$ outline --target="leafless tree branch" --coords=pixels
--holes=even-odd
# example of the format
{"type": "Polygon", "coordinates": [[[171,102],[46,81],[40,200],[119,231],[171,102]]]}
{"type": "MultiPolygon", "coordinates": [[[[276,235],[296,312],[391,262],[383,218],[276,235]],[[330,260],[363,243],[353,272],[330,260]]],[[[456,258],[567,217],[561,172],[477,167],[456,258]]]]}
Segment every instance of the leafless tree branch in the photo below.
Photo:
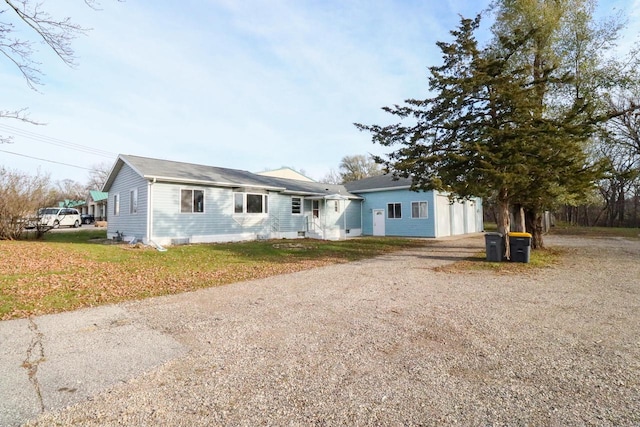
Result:
{"type": "MultiPolygon", "coordinates": [[[[23,109],[9,111],[7,110],[0,110],[0,119],[6,118],[16,120],[35,125],[44,125],[44,123],[36,121],[30,118],[28,112],[28,108],[21,108],[23,109]]],[[[0,144],[13,143],[13,137],[9,136],[4,136],[0,134],[0,144]]]]}
{"type": "MultiPolygon", "coordinates": [[[[16,13],[20,20],[33,29],[64,63],[70,66],[75,66],[75,57],[74,52],[71,46],[71,42],[79,35],[85,34],[88,30],[77,24],[73,23],[69,17],[61,18],[54,18],[48,13],[42,10],[40,2],[34,4],[29,0],[5,0],[8,6],[16,13]]],[[[96,2],[90,0],[84,0],[92,4],[96,2]]]]}

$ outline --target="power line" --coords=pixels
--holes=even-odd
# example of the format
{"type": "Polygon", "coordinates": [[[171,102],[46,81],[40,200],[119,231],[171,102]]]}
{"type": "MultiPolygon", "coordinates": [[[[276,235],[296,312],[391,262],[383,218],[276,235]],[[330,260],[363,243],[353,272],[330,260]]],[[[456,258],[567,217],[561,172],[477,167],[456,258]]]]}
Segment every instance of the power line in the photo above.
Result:
{"type": "Polygon", "coordinates": [[[29,131],[20,129],[15,127],[4,124],[0,124],[0,129],[22,137],[49,144],[77,151],[104,157],[112,159],[118,155],[115,153],[100,149],[86,146],[55,138],[29,131]]]}
{"type": "Polygon", "coordinates": [[[93,169],[75,165],[70,164],[51,160],[36,157],[4,150],[0,150],[0,152],[2,152],[19,156],[38,160],[62,165],[91,171],[93,169]]]}

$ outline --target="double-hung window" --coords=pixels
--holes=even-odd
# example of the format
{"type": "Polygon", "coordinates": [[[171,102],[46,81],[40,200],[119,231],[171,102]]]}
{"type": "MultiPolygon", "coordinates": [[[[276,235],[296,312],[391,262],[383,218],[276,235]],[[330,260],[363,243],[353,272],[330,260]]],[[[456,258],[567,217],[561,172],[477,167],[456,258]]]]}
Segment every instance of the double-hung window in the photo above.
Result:
{"type": "Polygon", "coordinates": [[[300,197],[292,197],[291,200],[291,213],[297,215],[302,214],[303,210],[303,199],[300,197]]]}
{"type": "Polygon", "coordinates": [[[401,208],[401,203],[389,203],[387,206],[388,218],[391,219],[399,219],[402,217],[401,208]]]}
{"type": "Polygon", "coordinates": [[[138,205],[138,193],[137,189],[134,189],[130,190],[130,200],[129,213],[131,214],[135,214],[137,213],[138,205]]]}
{"type": "Polygon", "coordinates": [[[234,195],[234,213],[239,214],[255,214],[268,213],[268,196],[265,194],[257,194],[236,192],[234,195]]]}
{"type": "Polygon", "coordinates": [[[428,206],[426,201],[420,201],[418,202],[412,202],[411,205],[411,217],[414,218],[428,218],[427,207],[428,206]]]}
{"type": "Polygon", "coordinates": [[[181,189],[181,199],[180,203],[181,209],[181,213],[204,213],[204,190],[186,189],[181,189]]]}

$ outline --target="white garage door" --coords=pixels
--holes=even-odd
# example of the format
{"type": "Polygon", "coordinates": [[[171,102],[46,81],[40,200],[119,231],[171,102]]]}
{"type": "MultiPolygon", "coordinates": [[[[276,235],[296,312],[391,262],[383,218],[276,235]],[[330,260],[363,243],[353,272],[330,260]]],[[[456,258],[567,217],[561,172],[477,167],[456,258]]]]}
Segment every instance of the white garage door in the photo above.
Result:
{"type": "Polygon", "coordinates": [[[476,202],[455,202],[451,205],[447,196],[438,195],[436,199],[436,208],[437,212],[436,221],[436,237],[442,237],[454,235],[460,235],[477,231],[476,210],[476,202]]]}
{"type": "Polygon", "coordinates": [[[450,222],[450,207],[449,200],[446,196],[438,195],[436,199],[436,237],[442,237],[451,235],[450,222]]]}
{"type": "Polygon", "coordinates": [[[465,233],[465,221],[464,223],[465,216],[464,211],[465,207],[463,203],[458,202],[454,202],[452,206],[452,210],[453,214],[451,218],[451,225],[452,235],[460,235],[465,233]]]}
{"type": "Polygon", "coordinates": [[[474,233],[477,231],[476,210],[476,205],[475,201],[470,200],[466,202],[465,212],[466,216],[466,228],[465,233],[474,233]]]}

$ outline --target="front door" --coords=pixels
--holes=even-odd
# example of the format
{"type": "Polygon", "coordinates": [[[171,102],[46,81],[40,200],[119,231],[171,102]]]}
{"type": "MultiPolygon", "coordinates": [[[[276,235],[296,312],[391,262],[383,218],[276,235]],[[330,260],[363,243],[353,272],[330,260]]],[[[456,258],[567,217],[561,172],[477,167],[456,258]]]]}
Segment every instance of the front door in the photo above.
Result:
{"type": "Polygon", "coordinates": [[[373,209],[373,236],[385,236],[385,211],[382,209],[373,209]]]}
{"type": "Polygon", "coordinates": [[[313,218],[319,218],[319,200],[312,200],[312,212],[313,218]]]}

